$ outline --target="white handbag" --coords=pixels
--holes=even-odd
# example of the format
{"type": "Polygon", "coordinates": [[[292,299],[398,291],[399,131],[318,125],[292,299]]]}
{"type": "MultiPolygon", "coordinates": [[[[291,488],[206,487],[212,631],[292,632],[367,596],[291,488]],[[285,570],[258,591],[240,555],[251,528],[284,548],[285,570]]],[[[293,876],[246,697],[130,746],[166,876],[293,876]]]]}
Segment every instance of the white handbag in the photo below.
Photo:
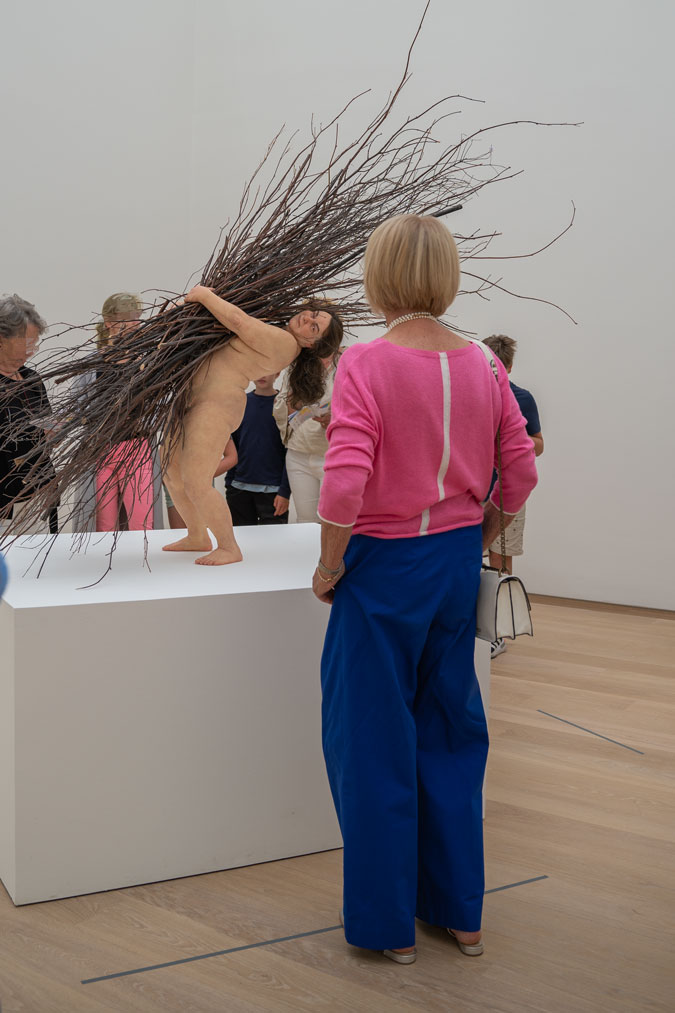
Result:
{"type": "MultiPolygon", "coordinates": [[[[500,525],[501,552],[502,562],[500,570],[486,566],[482,566],[477,604],[477,619],[476,636],[481,639],[492,642],[502,638],[514,639],[520,635],[533,636],[530,602],[525,587],[519,578],[508,573],[506,569],[506,557],[505,524],[503,506],[501,480],[501,437],[498,429],[497,436],[498,465],[500,525]]],[[[475,342],[480,345],[489,362],[498,383],[498,371],[489,349],[481,342],[475,342]]]]}
{"type": "Polygon", "coordinates": [[[477,605],[477,617],[476,636],[481,639],[493,642],[501,638],[514,638],[520,635],[533,635],[533,630],[529,599],[522,581],[517,577],[490,567],[482,567],[477,605]]]}

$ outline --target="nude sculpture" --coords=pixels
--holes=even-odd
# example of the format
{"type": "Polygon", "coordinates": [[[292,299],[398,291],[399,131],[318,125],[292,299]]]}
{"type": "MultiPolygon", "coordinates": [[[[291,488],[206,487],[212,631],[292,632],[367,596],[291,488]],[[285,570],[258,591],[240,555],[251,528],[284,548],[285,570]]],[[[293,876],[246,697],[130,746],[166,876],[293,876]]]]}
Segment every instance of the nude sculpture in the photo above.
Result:
{"type": "Polygon", "coordinates": [[[277,373],[292,363],[301,353],[305,354],[333,328],[343,329],[339,318],[326,310],[306,309],[293,316],[285,329],[271,325],[252,317],[203,286],[197,285],[185,296],[185,302],[199,302],[234,335],[227,344],[216,350],[199,369],[192,383],[190,408],[184,418],[182,435],[175,440],[166,440],[162,450],[165,482],[172,498],[187,526],[187,536],[163,547],[167,551],[208,552],[194,561],[202,565],[220,565],[242,561],[242,555],[234,535],[230,513],[225,500],[211,483],[222,454],[222,449],[241,422],[245,408],[247,387],[256,377],[277,373]],[[212,549],[209,528],[216,540],[216,548],[212,549]]]}

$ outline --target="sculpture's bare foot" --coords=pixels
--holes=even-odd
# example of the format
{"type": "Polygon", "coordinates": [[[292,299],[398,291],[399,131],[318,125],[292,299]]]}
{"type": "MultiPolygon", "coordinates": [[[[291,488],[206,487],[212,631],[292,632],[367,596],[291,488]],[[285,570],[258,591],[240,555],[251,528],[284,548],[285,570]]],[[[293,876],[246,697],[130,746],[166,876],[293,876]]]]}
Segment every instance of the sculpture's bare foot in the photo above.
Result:
{"type": "Polygon", "coordinates": [[[217,548],[205,556],[195,559],[196,564],[211,566],[223,565],[242,561],[243,557],[239,548],[236,546],[232,549],[217,548]]]}
{"type": "Polygon", "coordinates": [[[208,536],[204,537],[195,537],[188,535],[183,538],[175,542],[163,546],[163,551],[176,551],[199,552],[207,550],[211,548],[212,544],[208,536]]]}

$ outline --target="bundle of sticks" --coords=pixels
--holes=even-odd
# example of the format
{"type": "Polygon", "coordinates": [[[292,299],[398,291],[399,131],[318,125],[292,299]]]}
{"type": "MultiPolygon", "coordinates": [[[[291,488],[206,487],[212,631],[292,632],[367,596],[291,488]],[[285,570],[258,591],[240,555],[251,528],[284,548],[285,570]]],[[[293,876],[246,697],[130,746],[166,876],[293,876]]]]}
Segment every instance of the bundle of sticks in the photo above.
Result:
{"type": "MultiPolygon", "coordinates": [[[[392,113],[409,76],[410,57],[421,27],[420,23],[397,88],[361,134],[347,143],[340,142],[340,128],[348,109],[364,94],[355,96],[326,126],[312,127],[310,138],[298,151],[278,133],[245,189],[234,222],[223,230],[218,244],[201,273],[200,282],[253,316],[283,327],[302,306],[320,307],[328,299],[348,326],[375,322],[362,298],[359,272],[355,271],[372,230],[392,215],[407,213],[443,216],[458,209],[487,186],[518,174],[492,164],[491,147],[483,141],[486,132],[528,121],[494,124],[444,146],[439,137],[463,96],[449,96],[391,128],[392,113]]],[[[231,336],[201,305],[163,299],[154,302],[150,316],[101,351],[90,341],[78,350],[59,348],[44,358],[39,372],[52,392],[52,416],[45,420],[45,448],[55,466],[55,476],[45,482],[44,460],[39,453],[25,475],[21,497],[30,499],[30,510],[9,526],[8,535],[21,535],[36,518],[46,516],[71,486],[81,485],[113,448],[125,443],[129,453],[115,456],[117,472],[132,474],[159,439],[180,439],[181,422],[189,405],[192,380],[202,363],[231,336]],[[75,380],[82,376],[95,376],[84,397],[75,380]]],[[[475,279],[474,293],[501,285],[471,268],[497,233],[464,235],[454,230],[465,278],[475,279]]],[[[72,518],[72,509],[61,507],[60,529],[72,518]]],[[[96,506],[94,490],[85,508],[93,515],[96,506]]],[[[0,444],[11,434],[0,431],[0,444]]]]}

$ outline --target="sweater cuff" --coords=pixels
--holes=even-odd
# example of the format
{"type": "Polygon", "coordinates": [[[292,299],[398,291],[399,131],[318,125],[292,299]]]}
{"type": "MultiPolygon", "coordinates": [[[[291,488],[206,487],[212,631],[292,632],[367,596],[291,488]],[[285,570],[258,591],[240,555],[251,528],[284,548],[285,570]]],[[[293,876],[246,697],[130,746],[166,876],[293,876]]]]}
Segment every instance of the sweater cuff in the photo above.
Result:
{"type": "MultiPolygon", "coordinates": [[[[504,509],[503,512],[506,516],[515,517],[520,511],[525,504],[524,502],[517,510],[513,511],[508,511],[504,509]]],[[[495,501],[491,495],[489,501],[499,512],[500,508],[499,501],[495,501]]]]}
{"type": "Polygon", "coordinates": [[[324,523],[330,524],[342,528],[349,528],[354,527],[355,521],[347,524],[337,522],[324,517],[317,511],[317,515],[320,521],[324,523]]]}

